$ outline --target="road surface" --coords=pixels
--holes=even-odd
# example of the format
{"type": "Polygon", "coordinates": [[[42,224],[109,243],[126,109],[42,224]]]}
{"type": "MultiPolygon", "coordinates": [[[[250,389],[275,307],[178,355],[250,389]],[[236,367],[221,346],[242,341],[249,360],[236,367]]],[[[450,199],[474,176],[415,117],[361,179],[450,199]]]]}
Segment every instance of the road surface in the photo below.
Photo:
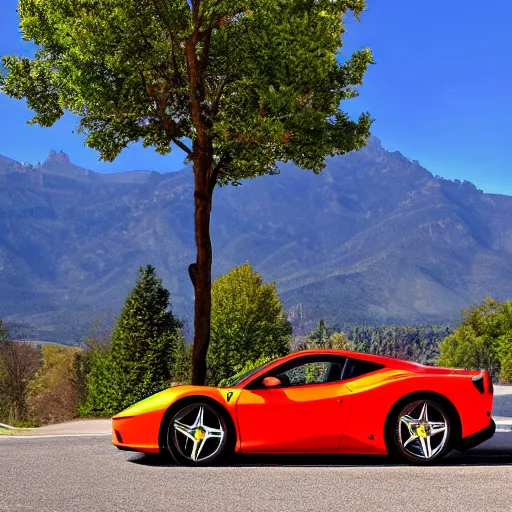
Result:
{"type": "Polygon", "coordinates": [[[494,438],[464,455],[454,453],[439,466],[422,468],[391,464],[387,458],[306,457],[256,457],[237,459],[231,466],[212,468],[183,468],[170,465],[161,459],[117,450],[111,445],[108,437],[0,438],[0,511],[19,512],[125,512],[212,512],[281,512],[348,511],[352,512],[409,510],[417,512],[428,511],[470,512],[511,511],[512,501],[512,433],[497,433],[494,438]]]}

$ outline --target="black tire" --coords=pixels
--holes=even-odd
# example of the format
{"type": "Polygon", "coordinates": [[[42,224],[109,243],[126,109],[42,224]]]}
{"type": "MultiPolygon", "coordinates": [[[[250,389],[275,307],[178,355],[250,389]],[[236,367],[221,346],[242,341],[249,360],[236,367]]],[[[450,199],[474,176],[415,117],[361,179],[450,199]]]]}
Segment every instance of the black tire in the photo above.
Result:
{"type": "Polygon", "coordinates": [[[416,465],[429,465],[440,461],[451,449],[454,430],[452,419],[444,407],[434,399],[423,399],[415,397],[402,405],[394,416],[393,421],[392,437],[390,445],[392,455],[403,461],[416,465]]]}
{"type": "Polygon", "coordinates": [[[168,450],[171,456],[177,464],[187,466],[207,466],[216,465],[224,461],[231,450],[230,431],[224,411],[210,403],[198,401],[186,404],[174,413],[168,424],[166,437],[168,450]],[[199,412],[202,408],[203,412],[203,419],[200,425],[195,425],[199,418],[199,412]],[[211,431],[213,437],[209,437],[211,431]],[[194,449],[196,454],[194,458],[194,449]]]}

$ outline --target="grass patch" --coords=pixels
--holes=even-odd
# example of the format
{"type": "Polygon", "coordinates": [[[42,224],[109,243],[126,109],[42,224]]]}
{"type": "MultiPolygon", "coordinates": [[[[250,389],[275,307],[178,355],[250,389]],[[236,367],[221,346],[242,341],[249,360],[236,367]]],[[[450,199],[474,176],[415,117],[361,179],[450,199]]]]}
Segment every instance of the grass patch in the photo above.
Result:
{"type": "Polygon", "coordinates": [[[5,436],[23,435],[27,435],[30,431],[30,429],[20,428],[19,430],[18,428],[14,429],[6,429],[2,427],[0,427],[0,436],[4,435],[5,436]]]}

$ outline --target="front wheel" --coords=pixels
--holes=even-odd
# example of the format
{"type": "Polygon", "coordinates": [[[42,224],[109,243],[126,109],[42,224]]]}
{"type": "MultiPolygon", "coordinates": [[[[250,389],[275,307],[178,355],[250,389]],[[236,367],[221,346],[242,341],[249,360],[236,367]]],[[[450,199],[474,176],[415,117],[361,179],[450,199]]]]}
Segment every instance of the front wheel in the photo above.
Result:
{"type": "Polygon", "coordinates": [[[450,451],[452,428],[450,417],[442,406],[434,400],[427,399],[413,400],[403,407],[396,418],[393,433],[393,445],[397,454],[404,460],[416,464],[429,464],[439,460],[450,451]]]}
{"type": "Polygon", "coordinates": [[[213,465],[219,462],[226,454],[228,447],[228,426],[223,414],[215,407],[208,403],[197,402],[183,406],[174,416],[169,423],[167,435],[167,444],[170,454],[177,463],[183,465],[202,466],[213,465]]]}

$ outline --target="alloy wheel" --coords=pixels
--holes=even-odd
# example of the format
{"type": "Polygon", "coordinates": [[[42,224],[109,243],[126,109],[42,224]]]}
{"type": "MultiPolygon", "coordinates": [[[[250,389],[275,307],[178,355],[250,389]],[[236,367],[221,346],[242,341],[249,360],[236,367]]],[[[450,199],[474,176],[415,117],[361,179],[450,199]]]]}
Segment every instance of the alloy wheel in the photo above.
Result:
{"type": "Polygon", "coordinates": [[[170,424],[168,435],[169,439],[169,447],[171,452],[179,462],[196,465],[206,464],[218,458],[226,444],[227,432],[226,424],[221,415],[211,405],[204,403],[196,403],[185,407],[175,415],[170,424]]]}
{"type": "Polygon", "coordinates": [[[398,424],[395,433],[399,451],[409,460],[426,463],[437,458],[446,452],[450,436],[450,421],[444,409],[434,401],[428,400],[419,400],[411,403],[402,409],[398,417],[398,424]]]}

